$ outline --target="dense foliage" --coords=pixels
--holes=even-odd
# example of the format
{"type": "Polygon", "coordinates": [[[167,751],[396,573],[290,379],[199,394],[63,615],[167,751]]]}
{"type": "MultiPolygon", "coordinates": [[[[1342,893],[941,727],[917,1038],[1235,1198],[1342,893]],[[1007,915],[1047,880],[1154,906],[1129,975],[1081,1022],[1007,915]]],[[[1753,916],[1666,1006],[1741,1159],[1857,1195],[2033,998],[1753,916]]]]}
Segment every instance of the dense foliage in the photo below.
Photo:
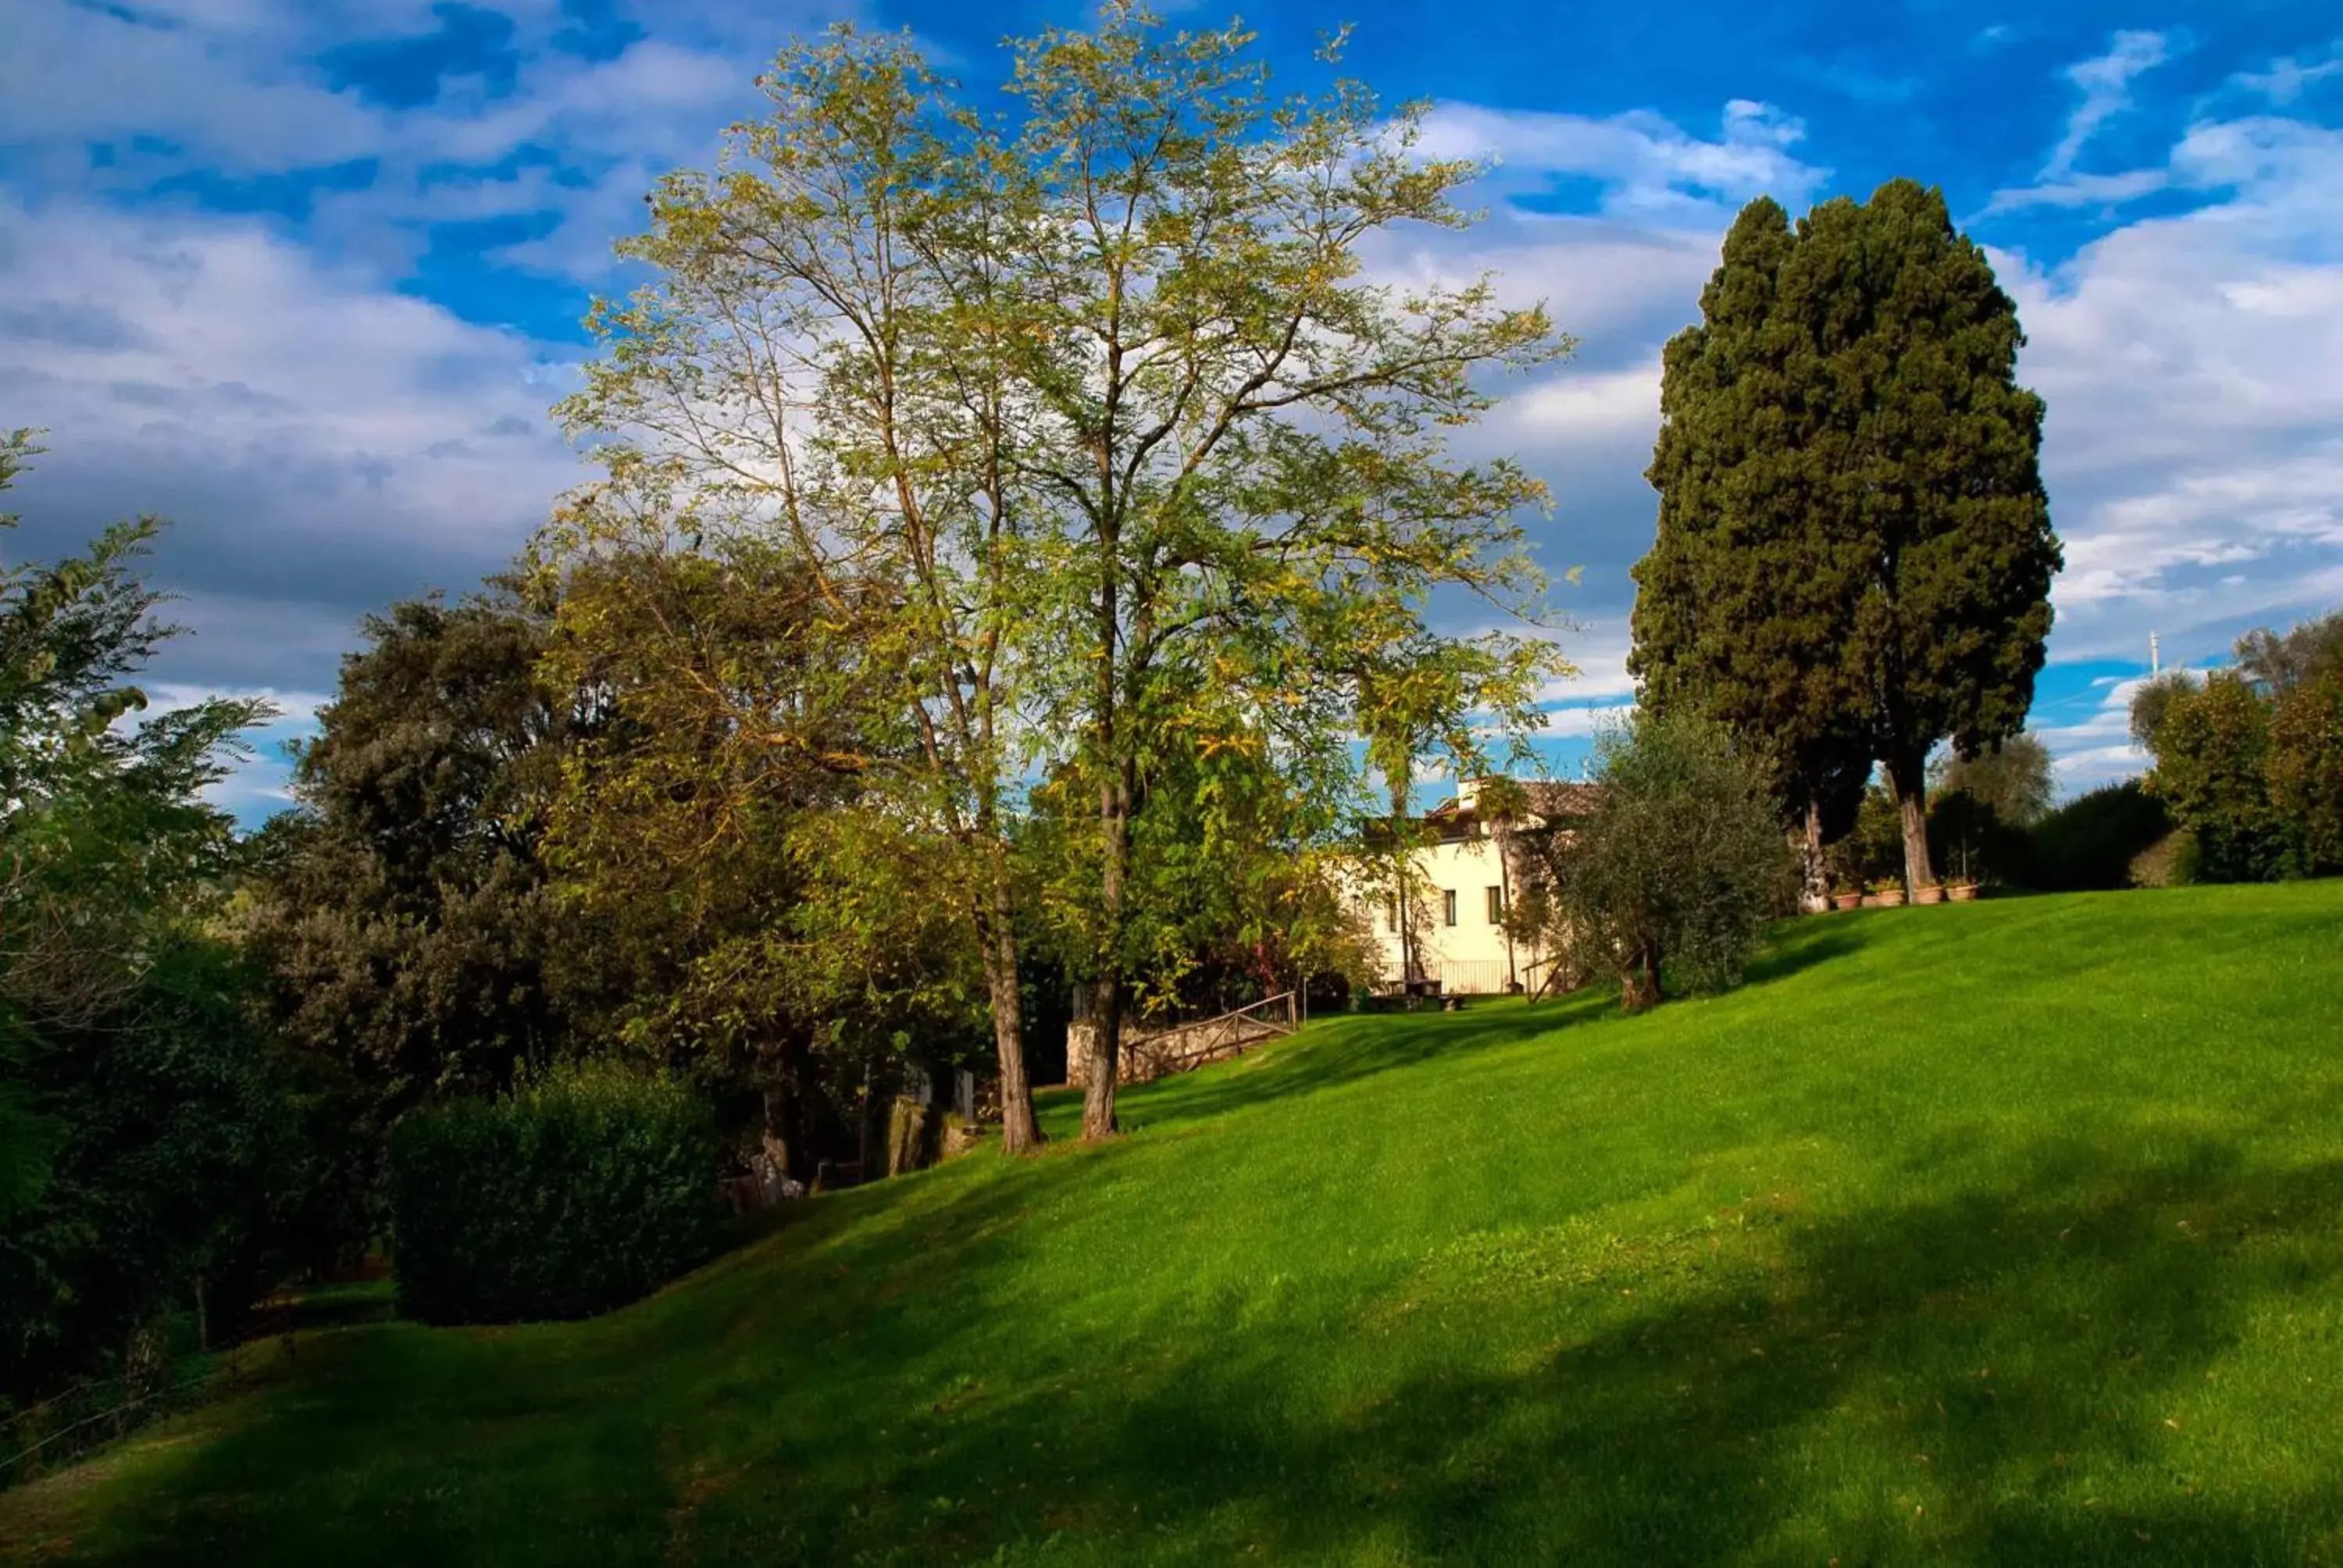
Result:
{"type": "Polygon", "coordinates": [[[873,1088],[883,1101],[915,1050],[929,1065],[957,1064],[980,1041],[983,988],[975,940],[948,891],[971,871],[952,839],[890,811],[881,780],[915,754],[898,713],[871,699],[879,679],[851,678],[870,656],[847,631],[853,603],[830,599],[796,550],[727,535],[706,542],[643,540],[543,565],[539,574],[557,596],[545,678],[580,696],[595,724],[565,758],[545,839],[567,919],[593,922],[610,1000],[592,1017],[593,1045],[683,1073],[719,1094],[753,1104],[758,1133],[801,1181],[810,1179],[824,1151],[861,1157],[873,1088]]]}
{"type": "Polygon", "coordinates": [[[1852,805],[1874,759],[1883,766],[1900,809],[1907,882],[1934,881],[1925,821],[1926,762],[1941,741],[1971,757],[2022,727],[2051,620],[2048,584],[2062,562],[2037,468],[2044,406],[2014,380],[2022,331],[1982,249],[1955,230],[1941,193],[1898,178],[1861,204],[1843,196],[1817,206],[1790,233],[1780,207],[1764,199],[1744,211],[1703,302],[1704,321],[1670,343],[1664,371],[1662,430],[1649,477],[1662,494],[1658,538],[1637,571],[1634,668],[1654,706],[1687,705],[1720,719],[1771,765],[1807,821],[1809,893],[1830,816],[1852,805]]]}
{"type": "MultiPolygon", "coordinates": [[[[1328,809],[1329,794],[1296,786],[1290,759],[1282,766],[1263,737],[1238,732],[1212,746],[1184,745],[1156,755],[1142,772],[1150,809],[1133,827],[1133,912],[1124,936],[1132,1011],[1141,1017],[1215,1013],[1322,979],[1344,992],[1369,980],[1377,963],[1364,907],[1349,896],[1346,878],[1358,865],[1346,819],[1328,809]]],[[[1100,847],[1091,774],[1071,766],[1036,790],[1020,838],[1021,859],[1033,875],[1040,920],[1035,948],[1078,984],[1093,981],[1099,914],[1094,895],[1100,847]]]]}
{"type": "MultiPolygon", "coordinates": [[[[132,679],[172,635],[136,564],[159,525],[144,518],[108,528],[81,555],[55,564],[13,561],[0,576],[0,1408],[79,1374],[149,1370],[180,1336],[194,1343],[237,1315],[313,1233],[317,1098],[307,1078],[249,1024],[242,965],[219,933],[218,916],[237,857],[228,819],[202,798],[237,756],[240,733],[265,715],[262,704],[216,699],[156,713],[132,679]]],[[[33,449],[22,433],[0,447],[0,485],[33,449]]]]}
{"type": "Polygon", "coordinates": [[[1660,430],[1647,477],[1660,494],[1654,547],[1633,569],[1638,585],[1630,663],[1647,707],[1693,708],[1729,726],[1751,756],[1766,761],[1804,839],[1803,871],[1809,905],[1819,892],[1821,846],[1847,833],[1873,762],[1867,691],[1854,651],[1854,615],[1873,571],[1860,531],[1815,501],[1823,403],[1803,394],[1824,370],[1813,330],[1780,296],[1781,270],[1798,244],[1785,212],[1768,197],[1745,206],[1725,236],[1721,261],[1701,297],[1702,321],[1672,337],[1664,351],[1660,430]]]}
{"type": "Polygon", "coordinates": [[[1660,714],[1639,713],[1597,737],[1592,766],[1597,790],[1591,809],[1553,840],[1542,874],[1551,883],[1557,943],[1568,946],[1583,972],[1614,974],[1621,982],[1623,1005],[1632,1010],[1657,1003],[1668,988],[1697,992],[1722,990],[1738,981],[1766,921],[1784,909],[1791,869],[1775,801],[1724,728],[1692,712],[1660,714]]]}
{"type": "Polygon", "coordinates": [[[2343,658],[2323,671],[2279,692],[2273,703],[2266,767],[2272,807],[2291,826],[2303,869],[2317,875],[2343,871],[2343,658]]]}
{"type": "Polygon", "coordinates": [[[708,1258],[720,1239],[718,1140],[704,1100],[679,1082],[636,1076],[608,1064],[558,1068],[501,1097],[462,1099],[410,1112],[399,1121],[390,1146],[397,1298],[401,1314],[432,1323],[493,1322],[582,1317],[629,1302],[708,1258]]]}
{"type": "Polygon", "coordinates": [[[2056,794],[2055,770],[2048,747],[2035,735],[2019,733],[1967,758],[1949,749],[1939,752],[1929,767],[1928,830],[1932,865],[1951,882],[2011,881],[2024,879],[2029,858],[2028,830],[2050,812],[2056,794]]]}
{"type": "Polygon", "coordinates": [[[2234,665],[2199,678],[2177,671],[2147,685],[2133,699],[2132,730],[2155,759],[2147,787],[2168,808],[2174,824],[2187,835],[2195,873],[2211,880],[2259,880],[2343,871],[2343,612],[2333,612],[2281,633],[2259,628],[2238,639],[2234,665]]]}
{"type": "Polygon", "coordinates": [[[2050,810],[2056,797],[2055,766],[2048,748],[2037,736],[2024,732],[2006,738],[1966,758],[1949,749],[1940,752],[1928,768],[1932,804],[1941,805],[1948,797],[1964,796],[2006,825],[2025,829],[2050,810]]]}
{"type": "Polygon", "coordinates": [[[299,748],[292,783],[297,808],[272,819],[254,844],[253,867],[236,913],[239,935],[266,976],[266,1015],[286,1040],[339,1072],[348,1098],[343,1148],[354,1202],[377,1209],[385,1140],[400,1112],[443,1093],[493,1093],[565,1047],[572,1021],[564,977],[596,977],[600,968],[590,934],[555,908],[540,849],[546,804],[574,718],[570,706],[549,699],[534,676],[547,639],[543,623],[504,588],[494,589],[454,607],[433,599],[401,602],[363,623],[367,647],[344,658],[337,698],[318,711],[318,734],[299,748]]]}

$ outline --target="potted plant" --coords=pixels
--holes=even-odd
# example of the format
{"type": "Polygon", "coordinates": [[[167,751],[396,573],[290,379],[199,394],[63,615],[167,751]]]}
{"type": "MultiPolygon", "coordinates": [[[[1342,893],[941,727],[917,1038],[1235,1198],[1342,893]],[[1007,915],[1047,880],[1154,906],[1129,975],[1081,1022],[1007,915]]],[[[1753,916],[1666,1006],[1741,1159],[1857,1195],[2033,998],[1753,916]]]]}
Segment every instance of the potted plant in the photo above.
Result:
{"type": "Polygon", "coordinates": [[[1978,897],[1978,885],[1970,867],[1968,847],[1964,842],[1960,856],[1960,869],[1955,879],[1945,887],[1946,896],[1952,901],[1973,901],[1978,897]]]}
{"type": "Polygon", "coordinates": [[[1887,908],[1901,907],[1905,902],[1905,890],[1900,880],[1888,879],[1875,882],[1865,902],[1875,907],[1887,908]]]}
{"type": "Polygon", "coordinates": [[[1840,911],[1855,910],[1864,902],[1864,895],[1861,887],[1843,882],[1834,885],[1830,899],[1833,909],[1840,911]]]}
{"type": "Polygon", "coordinates": [[[1914,889],[1914,902],[1920,905],[1933,905],[1943,901],[1946,895],[1946,890],[1938,883],[1928,883],[1914,889]]]}

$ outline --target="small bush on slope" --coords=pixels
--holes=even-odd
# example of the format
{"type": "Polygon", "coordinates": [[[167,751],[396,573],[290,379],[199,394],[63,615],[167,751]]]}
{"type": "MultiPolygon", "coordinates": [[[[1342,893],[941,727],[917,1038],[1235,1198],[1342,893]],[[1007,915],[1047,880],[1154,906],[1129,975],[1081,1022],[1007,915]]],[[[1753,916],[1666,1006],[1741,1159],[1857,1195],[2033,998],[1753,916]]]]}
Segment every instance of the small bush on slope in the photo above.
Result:
{"type": "Polygon", "coordinates": [[[1595,750],[1596,804],[1570,834],[1547,839],[1548,872],[1555,886],[1561,936],[1584,970],[1618,976],[1624,1006],[1634,1010],[1660,1001],[1664,972],[1691,991],[1716,991],[1737,982],[1767,919],[1785,906],[1792,869],[1777,811],[1722,728],[1690,713],[1640,714],[1597,737],[1595,750]]]}

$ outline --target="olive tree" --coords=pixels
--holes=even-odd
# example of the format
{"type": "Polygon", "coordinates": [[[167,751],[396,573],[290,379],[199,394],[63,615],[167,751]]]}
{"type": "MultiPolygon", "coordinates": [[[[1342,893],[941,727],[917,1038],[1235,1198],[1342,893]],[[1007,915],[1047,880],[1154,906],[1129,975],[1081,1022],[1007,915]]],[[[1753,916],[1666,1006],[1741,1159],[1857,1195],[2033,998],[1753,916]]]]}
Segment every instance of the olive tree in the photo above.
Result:
{"type": "Polygon", "coordinates": [[[1634,1011],[1658,1003],[1666,986],[1701,993],[1736,984],[1765,924],[1790,898],[1795,854],[1779,829],[1779,807],[1766,793],[1756,769],[1718,723],[1689,712],[1637,713],[1598,734],[1592,768],[1597,791],[1568,838],[1554,839],[1553,900],[1561,938],[1587,973],[1612,972],[1621,980],[1623,1008],[1634,1011]]]}

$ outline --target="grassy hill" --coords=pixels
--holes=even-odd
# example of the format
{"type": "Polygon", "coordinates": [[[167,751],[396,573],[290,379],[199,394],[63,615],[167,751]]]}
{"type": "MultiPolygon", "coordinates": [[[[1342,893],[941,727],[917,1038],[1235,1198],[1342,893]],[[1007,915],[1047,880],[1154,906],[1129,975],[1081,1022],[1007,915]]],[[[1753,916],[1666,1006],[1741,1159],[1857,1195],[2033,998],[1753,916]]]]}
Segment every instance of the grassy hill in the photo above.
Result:
{"type": "Polygon", "coordinates": [[[266,1386],[157,1429],[88,1467],[0,1497],[0,1547],[47,1560],[156,1563],[2343,1563],[2343,884],[2043,899],[1828,917],[1788,927],[1745,990],[1623,1020],[1602,1000],[1322,1023],[1274,1051],[1129,1095],[1127,1140],[1012,1164],[990,1155],[819,1202],[803,1220],[635,1308],[590,1323],[488,1332],[369,1325],[311,1335],[266,1386]]]}

